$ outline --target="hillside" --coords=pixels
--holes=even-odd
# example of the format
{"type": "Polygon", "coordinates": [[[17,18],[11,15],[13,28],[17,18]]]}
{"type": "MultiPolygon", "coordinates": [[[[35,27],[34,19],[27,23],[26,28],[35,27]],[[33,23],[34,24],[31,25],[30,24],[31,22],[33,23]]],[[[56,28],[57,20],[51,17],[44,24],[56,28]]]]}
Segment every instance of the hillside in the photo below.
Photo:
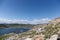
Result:
{"type": "Polygon", "coordinates": [[[0,28],[7,28],[9,27],[4,24],[0,24],[0,28]]]}
{"type": "MultiPolygon", "coordinates": [[[[48,40],[52,37],[51,36],[56,34],[56,36],[57,34],[59,38],[60,36],[60,18],[56,18],[56,19],[49,21],[49,23],[40,24],[35,26],[30,30],[26,32],[18,34],[15,34],[15,35],[13,34],[11,35],[14,35],[15,38],[14,37],[15,40],[18,36],[18,39],[20,38],[22,40],[22,39],[25,40],[24,38],[30,38],[34,39],[36,35],[41,35],[43,39],[41,40],[47,40],[48,38],[48,40]],[[17,35],[17,37],[15,37],[16,35],[17,35]]],[[[10,37],[11,37],[11,36],[7,36],[10,37]]],[[[3,39],[5,39],[8,37],[5,38],[3,39]]],[[[10,35],[10,34],[9,33],[9,35],[10,35]]],[[[10,38],[8,38],[8,39],[9,39],[10,38]]]]}

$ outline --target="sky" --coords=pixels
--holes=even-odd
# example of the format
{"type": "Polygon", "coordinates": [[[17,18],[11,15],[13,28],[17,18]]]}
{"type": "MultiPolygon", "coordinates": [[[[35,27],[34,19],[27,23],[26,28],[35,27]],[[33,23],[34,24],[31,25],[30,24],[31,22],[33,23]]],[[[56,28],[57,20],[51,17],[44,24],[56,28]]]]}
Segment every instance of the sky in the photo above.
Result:
{"type": "Polygon", "coordinates": [[[42,21],[45,22],[48,20],[49,22],[52,18],[53,19],[57,17],[60,17],[60,0],[0,0],[0,23],[1,21],[1,20],[5,22],[7,20],[9,23],[12,19],[14,21],[15,20],[24,21],[22,23],[26,22],[25,23],[27,22],[25,21],[30,21],[28,23],[32,22],[33,20],[35,24],[36,23],[41,23],[42,21]]]}

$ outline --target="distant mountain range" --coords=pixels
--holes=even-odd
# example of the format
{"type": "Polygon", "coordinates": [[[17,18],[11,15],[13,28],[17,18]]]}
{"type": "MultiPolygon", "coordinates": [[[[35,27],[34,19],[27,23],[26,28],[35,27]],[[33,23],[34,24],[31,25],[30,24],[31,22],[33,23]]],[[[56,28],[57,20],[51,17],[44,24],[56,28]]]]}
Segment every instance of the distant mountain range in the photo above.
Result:
{"type": "Polygon", "coordinates": [[[0,24],[0,28],[31,28],[36,25],[28,24],[0,24]]]}

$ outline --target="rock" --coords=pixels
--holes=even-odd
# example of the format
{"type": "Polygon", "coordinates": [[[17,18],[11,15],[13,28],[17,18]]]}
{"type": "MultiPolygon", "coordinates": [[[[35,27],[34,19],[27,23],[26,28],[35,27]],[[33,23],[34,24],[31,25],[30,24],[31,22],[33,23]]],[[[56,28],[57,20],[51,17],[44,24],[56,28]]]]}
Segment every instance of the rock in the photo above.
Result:
{"type": "Polygon", "coordinates": [[[40,35],[35,35],[34,38],[34,40],[42,40],[42,36],[40,35]]]}
{"type": "Polygon", "coordinates": [[[57,40],[58,36],[59,35],[54,34],[56,35],[52,35],[49,40],[57,40]]]}
{"type": "Polygon", "coordinates": [[[31,38],[27,38],[24,40],[34,40],[31,38]]]}

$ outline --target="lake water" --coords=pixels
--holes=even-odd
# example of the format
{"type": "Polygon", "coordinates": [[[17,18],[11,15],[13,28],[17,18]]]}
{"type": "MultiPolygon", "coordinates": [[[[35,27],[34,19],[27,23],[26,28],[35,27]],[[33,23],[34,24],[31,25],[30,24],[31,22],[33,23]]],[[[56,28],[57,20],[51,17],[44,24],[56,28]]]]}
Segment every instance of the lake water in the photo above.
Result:
{"type": "Polygon", "coordinates": [[[25,32],[29,30],[28,28],[0,28],[0,36],[4,35],[5,34],[14,33],[18,33],[16,34],[23,32],[25,32]]]}

